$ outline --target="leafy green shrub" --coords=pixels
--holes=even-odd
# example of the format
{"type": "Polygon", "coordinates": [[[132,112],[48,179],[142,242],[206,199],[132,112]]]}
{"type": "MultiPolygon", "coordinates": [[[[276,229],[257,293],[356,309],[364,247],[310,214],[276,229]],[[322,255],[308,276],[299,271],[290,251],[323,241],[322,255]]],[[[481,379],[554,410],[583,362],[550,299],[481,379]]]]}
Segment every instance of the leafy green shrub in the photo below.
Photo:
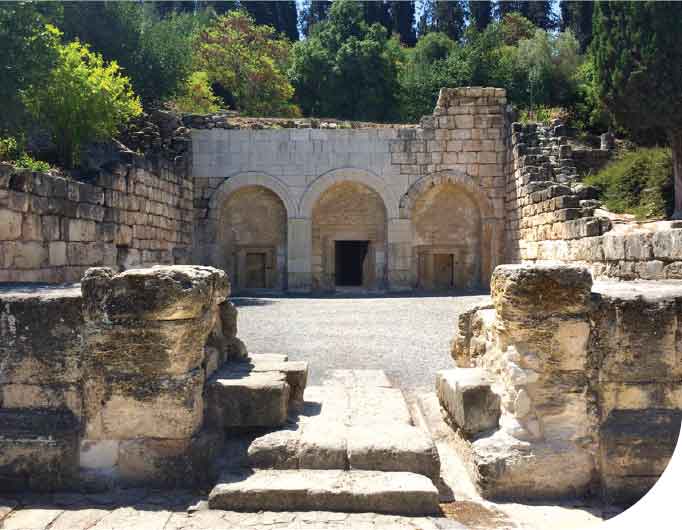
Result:
{"type": "Polygon", "coordinates": [[[28,169],[35,172],[46,172],[51,169],[51,166],[46,162],[35,159],[26,153],[22,153],[14,162],[17,167],[22,168],[28,169]]]}
{"type": "Polygon", "coordinates": [[[214,94],[210,81],[206,72],[194,72],[188,79],[183,90],[179,96],[169,103],[169,107],[178,112],[197,113],[204,114],[213,113],[218,111],[226,106],[222,99],[214,94]]]}
{"type": "Polygon", "coordinates": [[[611,163],[598,173],[587,177],[585,182],[598,188],[608,209],[617,213],[631,213],[642,219],[663,217],[672,214],[674,204],[672,156],[670,148],[642,148],[627,153],[617,160],[611,163]]]}
{"type": "Polygon", "coordinates": [[[537,122],[544,123],[548,123],[555,119],[562,118],[565,116],[565,110],[560,107],[540,106],[535,107],[533,110],[525,109],[521,109],[519,113],[519,121],[522,123],[533,123],[537,122]]]}
{"type": "Polygon", "coordinates": [[[70,169],[79,162],[80,150],[85,141],[106,140],[112,137],[127,120],[140,114],[142,110],[139,98],[133,93],[128,79],[115,61],[106,63],[100,54],[91,52],[87,46],[77,41],[58,46],[58,62],[48,75],[48,81],[44,87],[31,87],[24,95],[25,104],[31,113],[50,128],[60,162],[70,169]]]}
{"type": "Polygon", "coordinates": [[[0,161],[9,161],[13,160],[17,157],[19,153],[19,149],[17,139],[11,135],[6,137],[0,137],[0,161]]]}

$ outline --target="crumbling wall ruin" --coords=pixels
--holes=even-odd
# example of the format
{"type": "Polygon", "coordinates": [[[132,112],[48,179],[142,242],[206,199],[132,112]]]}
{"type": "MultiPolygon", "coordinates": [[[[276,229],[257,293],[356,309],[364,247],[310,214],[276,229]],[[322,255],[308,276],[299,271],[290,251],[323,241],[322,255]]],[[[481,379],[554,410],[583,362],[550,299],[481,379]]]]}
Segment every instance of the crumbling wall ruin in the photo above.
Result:
{"type": "Polygon", "coordinates": [[[658,280],[682,278],[682,231],[677,221],[638,222],[606,212],[597,198],[597,190],[581,184],[579,176],[587,167],[598,168],[608,159],[609,151],[602,149],[572,149],[563,124],[553,127],[515,123],[510,128],[510,154],[507,172],[505,252],[508,263],[557,261],[587,266],[596,278],[605,278],[658,280]]]}
{"type": "Polygon", "coordinates": [[[211,429],[204,419],[204,386],[209,376],[230,359],[244,356],[243,345],[236,337],[236,309],[226,300],[230,289],[225,272],[207,267],[182,266],[160,266],[144,269],[134,269],[118,274],[107,268],[90,268],[83,279],[81,288],[38,287],[0,290],[0,433],[0,491],[110,488],[116,485],[154,484],[163,486],[208,484],[212,478],[210,465],[216,458],[224,434],[211,429]]]}
{"type": "Polygon", "coordinates": [[[615,283],[594,284],[586,268],[556,265],[508,265],[497,267],[492,280],[492,306],[474,309],[460,317],[459,333],[453,344],[453,356],[460,368],[440,375],[438,388],[441,401],[462,437],[462,451],[474,481],[486,497],[555,497],[595,492],[611,501],[630,502],[637,500],[650,488],[664,470],[674,450],[682,421],[682,374],[679,361],[682,352],[677,338],[682,296],[682,286],[670,283],[633,286],[615,283]],[[472,409],[465,417],[457,411],[467,407],[472,409]]]}

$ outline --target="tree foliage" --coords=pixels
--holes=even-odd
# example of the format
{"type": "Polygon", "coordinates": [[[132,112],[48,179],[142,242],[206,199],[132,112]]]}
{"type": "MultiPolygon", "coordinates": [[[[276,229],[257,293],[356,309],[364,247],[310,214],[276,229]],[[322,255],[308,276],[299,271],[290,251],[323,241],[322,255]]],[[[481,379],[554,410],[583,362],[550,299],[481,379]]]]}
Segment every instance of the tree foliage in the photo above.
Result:
{"type": "Polygon", "coordinates": [[[21,92],[32,86],[43,86],[46,75],[58,60],[56,45],[59,39],[59,32],[49,22],[56,22],[60,14],[59,5],[11,2],[0,4],[0,76],[0,99],[3,103],[3,109],[0,115],[0,129],[14,129],[19,126],[22,116],[21,92]]]}
{"type": "Polygon", "coordinates": [[[345,0],[337,0],[332,5],[327,19],[316,26],[314,31],[306,40],[295,43],[290,77],[296,90],[296,100],[307,115],[332,116],[349,119],[387,120],[396,115],[397,72],[395,63],[391,58],[386,29],[379,24],[368,25],[363,18],[363,10],[360,4],[345,0]]]}
{"type": "Polygon", "coordinates": [[[162,18],[151,3],[146,5],[129,2],[64,2],[64,19],[63,28],[66,40],[77,39],[90,45],[92,50],[102,54],[106,60],[115,61],[124,69],[135,90],[146,104],[155,104],[173,97],[180,90],[192,70],[192,42],[199,28],[206,20],[205,16],[171,11],[162,18]]]}
{"type": "Polygon", "coordinates": [[[588,47],[592,39],[592,22],[594,6],[594,2],[591,0],[580,1],[576,0],[562,0],[560,4],[561,16],[561,31],[571,30],[579,41],[581,51],[584,52],[588,47]]]}
{"type": "Polygon", "coordinates": [[[243,1],[239,3],[252,17],[256,24],[271,26],[278,32],[283,33],[290,41],[297,41],[299,38],[298,23],[298,15],[296,2],[291,0],[281,1],[252,1],[243,1]]]}
{"type": "Polygon", "coordinates": [[[205,114],[214,113],[225,107],[224,102],[214,93],[208,76],[206,72],[198,71],[191,74],[187,80],[183,90],[170,104],[171,109],[179,112],[205,114]]]}
{"type": "Polygon", "coordinates": [[[299,23],[300,23],[303,35],[307,37],[311,34],[314,25],[326,19],[332,3],[331,0],[305,0],[303,7],[299,15],[299,23]]]}
{"type": "Polygon", "coordinates": [[[478,31],[483,31],[493,21],[493,3],[489,0],[470,0],[468,3],[469,19],[470,23],[474,24],[478,31]]]}
{"type": "Polygon", "coordinates": [[[631,130],[664,129],[671,142],[675,180],[675,212],[682,216],[682,99],[679,94],[682,83],[682,48],[680,44],[682,33],[679,22],[682,18],[682,3],[648,1],[633,3],[599,3],[595,6],[594,23],[593,49],[597,82],[602,99],[619,124],[631,130]]]}
{"type": "Polygon", "coordinates": [[[133,92],[129,81],[115,61],[106,63],[101,55],[90,51],[87,46],[76,41],[56,48],[58,55],[56,66],[48,73],[45,86],[32,86],[25,93],[24,100],[30,112],[50,129],[60,162],[69,169],[79,162],[81,148],[86,141],[110,139],[127,120],[141,113],[142,109],[139,99],[133,92]]]}
{"type": "Polygon", "coordinates": [[[225,15],[218,17],[206,28],[199,35],[196,52],[198,65],[201,70],[206,72],[211,82],[218,84],[229,93],[239,112],[256,116],[289,116],[297,114],[297,109],[290,102],[294,89],[285,76],[289,61],[290,43],[285,39],[279,38],[273,27],[256,25],[251,17],[245,11],[231,11],[225,15]]]}

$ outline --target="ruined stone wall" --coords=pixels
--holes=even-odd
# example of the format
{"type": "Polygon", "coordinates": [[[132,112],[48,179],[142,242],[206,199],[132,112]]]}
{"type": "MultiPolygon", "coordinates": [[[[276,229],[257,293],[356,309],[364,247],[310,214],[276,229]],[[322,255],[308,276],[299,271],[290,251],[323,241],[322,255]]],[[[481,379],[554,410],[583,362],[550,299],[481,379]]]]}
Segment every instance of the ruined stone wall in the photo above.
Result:
{"type": "Polygon", "coordinates": [[[470,471],[484,494],[493,497],[546,497],[579,494],[590,490],[602,493],[610,501],[634,502],[650,488],[664,470],[674,450],[682,421],[682,374],[679,361],[682,355],[677,337],[682,307],[682,284],[647,282],[639,284],[599,283],[594,286],[587,268],[556,265],[501,266],[495,271],[492,282],[493,306],[473,310],[460,318],[459,334],[453,344],[453,355],[460,368],[480,368],[486,375],[491,392],[499,397],[499,424],[490,431],[477,433],[468,440],[470,471]]]}
{"type": "Polygon", "coordinates": [[[132,270],[117,274],[106,268],[89,268],[80,287],[6,287],[0,289],[0,480],[0,491],[79,489],[105,489],[118,485],[192,486],[210,481],[210,464],[216,459],[223,435],[207,429],[204,419],[204,385],[208,377],[226,360],[244,356],[243,345],[236,337],[236,310],[226,299],[230,289],[224,272],[207,267],[165,266],[132,270]]]}
{"type": "MultiPolygon", "coordinates": [[[[312,247],[313,211],[326,190],[341,182],[361,184],[374,191],[380,198],[386,213],[386,244],[376,252],[385,254],[385,286],[394,290],[417,287],[419,279],[418,252],[413,223],[416,202],[431,188],[446,185],[475,211],[481,223],[458,228],[458,234],[472,228],[477,233],[465,235],[474,247],[480,240],[480,250],[459,260],[469,272],[460,272],[465,284],[486,284],[493,266],[503,259],[505,177],[504,172],[507,149],[505,92],[501,89],[472,87],[442,90],[433,115],[425,117],[418,126],[398,126],[306,120],[249,120],[218,116],[184,121],[192,128],[195,222],[194,258],[196,262],[215,264],[217,233],[230,222],[223,214],[223,206],[232,194],[244,187],[259,186],[270,190],[280,198],[287,211],[287,259],[280,271],[288,277],[288,289],[309,291],[313,286],[313,268],[319,266],[312,247]]],[[[446,237],[429,244],[445,249],[451,246],[446,237]]],[[[456,219],[442,219],[441,224],[458,224],[456,219]]]]}
{"type": "Polygon", "coordinates": [[[192,236],[193,206],[192,202],[193,186],[184,161],[178,165],[162,159],[148,159],[128,152],[122,161],[100,171],[86,182],[53,175],[15,169],[7,164],[0,164],[0,282],[40,282],[57,283],[78,281],[89,266],[107,266],[121,268],[162,263],[184,263],[188,262],[192,236]]]}
{"type": "Polygon", "coordinates": [[[531,262],[558,261],[587,265],[596,278],[643,279],[682,279],[681,229],[678,222],[660,222],[638,223],[623,216],[617,216],[602,209],[595,190],[579,183],[579,175],[589,169],[603,165],[609,153],[602,150],[574,150],[564,135],[564,126],[550,127],[514,123],[510,131],[511,158],[507,168],[507,180],[505,250],[507,262],[531,262]]]}

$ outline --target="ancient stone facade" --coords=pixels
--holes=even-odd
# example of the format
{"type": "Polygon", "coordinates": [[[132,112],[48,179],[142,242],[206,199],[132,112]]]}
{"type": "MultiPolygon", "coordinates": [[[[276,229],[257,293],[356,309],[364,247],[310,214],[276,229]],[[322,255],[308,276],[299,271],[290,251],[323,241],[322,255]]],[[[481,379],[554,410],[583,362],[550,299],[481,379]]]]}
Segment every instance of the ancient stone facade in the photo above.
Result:
{"type": "Polygon", "coordinates": [[[679,284],[656,283],[628,285],[611,282],[593,284],[587,268],[556,265],[507,265],[498,267],[492,277],[492,306],[474,309],[460,317],[459,333],[453,344],[453,356],[459,368],[439,375],[438,395],[461,436],[460,450],[480,491],[487,497],[558,497],[595,493],[615,502],[635,502],[653,485],[667,465],[677,443],[682,417],[680,346],[677,336],[682,289],[679,284]]]}
{"type": "MultiPolygon", "coordinates": [[[[280,199],[271,209],[286,211],[279,230],[286,231],[286,248],[277,252],[277,261],[252,256],[251,265],[259,263],[266,272],[273,265],[289,290],[329,290],[349,286],[388,289],[467,287],[486,285],[493,266],[502,259],[506,142],[506,98],[502,89],[465,88],[442,91],[434,115],[424,118],[419,126],[381,126],[357,123],[357,128],[342,128],[338,123],[325,123],[323,128],[300,128],[298,123],[260,123],[260,130],[247,123],[241,129],[227,118],[201,122],[192,132],[196,214],[195,261],[221,266],[220,255],[238,252],[234,243],[225,245],[219,234],[231,231],[236,239],[246,237],[244,224],[259,222],[257,209],[242,205],[239,223],[226,205],[244,189],[266,189],[280,199]]],[[[236,277],[248,273],[246,261],[232,270],[236,277]]]]}
{"type": "Polygon", "coordinates": [[[575,142],[565,124],[544,125],[511,123],[512,116],[502,89],[468,87],[442,90],[433,114],[422,119],[420,125],[387,125],[306,119],[241,118],[228,113],[213,116],[177,115],[158,111],[138,122],[120,138],[140,154],[122,148],[88,154],[98,168],[79,180],[0,166],[0,281],[71,282],[79,279],[88,266],[109,266],[122,270],[136,266],[194,263],[219,267],[231,276],[235,290],[256,289],[302,291],[355,288],[397,290],[487,286],[493,268],[500,263],[563,261],[589,266],[595,278],[648,279],[682,279],[679,222],[639,223],[603,210],[594,190],[580,183],[581,174],[601,167],[611,155],[609,149],[592,149],[575,142]]]}

